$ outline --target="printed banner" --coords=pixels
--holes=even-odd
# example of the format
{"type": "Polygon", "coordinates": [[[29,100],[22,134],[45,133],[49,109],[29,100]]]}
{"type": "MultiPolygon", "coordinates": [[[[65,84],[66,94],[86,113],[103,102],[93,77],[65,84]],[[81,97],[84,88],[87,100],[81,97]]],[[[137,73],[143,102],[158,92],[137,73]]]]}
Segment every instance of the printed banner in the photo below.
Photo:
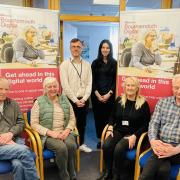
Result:
{"type": "Polygon", "coordinates": [[[56,77],[59,81],[58,62],[59,64],[59,36],[58,38],[59,20],[58,11],[53,11],[41,9],[19,7],[13,6],[7,6],[1,5],[0,8],[0,75],[5,77],[11,81],[11,90],[9,96],[17,101],[20,105],[22,111],[26,111],[32,107],[33,101],[37,96],[42,95],[42,83],[45,77],[50,76],[56,77]]]}
{"type": "Polygon", "coordinates": [[[119,46],[118,67],[118,96],[123,92],[122,84],[126,76],[137,76],[141,83],[141,92],[147,99],[150,105],[151,111],[153,111],[156,103],[158,99],[168,96],[172,95],[172,79],[173,75],[180,73],[180,26],[177,25],[179,21],[180,15],[180,9],[174,9],[170,10],[157,10],[129,11],[121,13],[120,32],[119,46]]]}
{"type": "Polygon", "coordinates": [[[5,69],[1,70],[1,74],[0,75],[7,78],[11,83],[10,91],[9,96],[10,97],[18,102],[22,111],[25,112],[31,108],[35,99],[39,96],[43,94],[43,89],[42,85],[43,81],[46,77],[56,77],[59,81],[59,72],[57,68],[41,68],[35,69],[31,68],[33,69],[9,69],[7,72],[7,69],[5,69]]]}

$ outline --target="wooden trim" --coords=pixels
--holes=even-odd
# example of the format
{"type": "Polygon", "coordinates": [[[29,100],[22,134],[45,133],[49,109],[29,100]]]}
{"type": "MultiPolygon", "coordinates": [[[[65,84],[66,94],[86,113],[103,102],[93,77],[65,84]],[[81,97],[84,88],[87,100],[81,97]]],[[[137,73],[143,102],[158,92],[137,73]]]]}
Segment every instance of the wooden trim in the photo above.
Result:
{"type": "Polygon", "coordinates": [[[60,10],[60,0],[48,0],[48,9],[53,10],[60,10]]]}
{"type": "Polygon", "coordinates": [[[74,21],[89,22],[119,22],[119,17],[109,16],[90,16],[76,15],[70,14],[66,15],[62,14],[60,16],[60,21],[74,21]]]}
{"type": "Polygon", "coordinates": [[[164,9],[168,9],[172,8],[172,6],[173,0],[161,0],[161,8],[164,9]]]}
{"type": "Polygon", "coordinates": [[[126,0],[120,0],[120,6],[119,10],[121,11],[125,11],[126,9],[126,0]]]}
{"type": "Polygon", "coordinates": [[[63,21],[60,21],[60,38],[59,36],[60,40],[60,63],[62,63],[64,59],[64,47],[63,43],[64,41],[63,37],[64,29],[63,31],[64,27],[63,29],[64,26],[63,21]]]}
{"type": "Polygon", "coordinates": [[[23,6],[26,7],[33,7],[33,0],[23,0],[23,6]]]}

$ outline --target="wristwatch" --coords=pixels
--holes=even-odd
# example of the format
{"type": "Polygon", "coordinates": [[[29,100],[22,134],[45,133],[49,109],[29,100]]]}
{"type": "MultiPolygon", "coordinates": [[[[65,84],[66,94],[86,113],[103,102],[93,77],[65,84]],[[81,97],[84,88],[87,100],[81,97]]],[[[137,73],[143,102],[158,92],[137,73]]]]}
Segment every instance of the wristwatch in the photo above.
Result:
{"type": "Polygon", "coordinates": [[[110,90],[109,93],[111,96],[113,93],[113,91],[110,90]]]}

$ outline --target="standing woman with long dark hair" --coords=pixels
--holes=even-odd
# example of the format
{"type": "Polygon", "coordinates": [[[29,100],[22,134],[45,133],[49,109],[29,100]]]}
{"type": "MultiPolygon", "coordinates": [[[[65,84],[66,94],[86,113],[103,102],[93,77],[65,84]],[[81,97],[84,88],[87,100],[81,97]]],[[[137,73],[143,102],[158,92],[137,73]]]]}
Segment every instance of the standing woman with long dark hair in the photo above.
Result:
{"type": "MultiPolygon", "coordinates": [[[[109,118],[115,99],[116,79],[116,75],[117,63],[115,59],[113,57],[113,52],[112,45],[110,41],[105,39],[106,40],[102,40],[99,46],[98,54],[97,59],[94,60],[92,64],[92,73],[93,81],[91,97],[92,103],[92,107],[94,115],[95,123],[97,138],[99,138],[100,139],[103,129],[108,122],[109,118]]],[[[100,148],[100,141],[97,145],[97,148],[100,148]]]]}

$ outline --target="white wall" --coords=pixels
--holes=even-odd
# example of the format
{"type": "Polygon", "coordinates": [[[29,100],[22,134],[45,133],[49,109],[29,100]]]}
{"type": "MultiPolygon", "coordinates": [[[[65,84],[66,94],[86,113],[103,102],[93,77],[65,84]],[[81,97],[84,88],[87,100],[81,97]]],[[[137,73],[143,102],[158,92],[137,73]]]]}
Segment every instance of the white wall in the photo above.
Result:
{"type": "Polygon", "coordinates": [[[70,45],[69,45],[72,38],[76,38],[77,36],[77,28],[69,23],[66,23],[65,21],[64,26],[64,34],[63,38],[64,42],[64,60],[70,59],[69,58],[71,54],[70,53],[70,48],[69,50],[70,45]]]}
{"type": "Polygon", "coordinates": [[[96,59],[98,53],[98,49],[100,42],[104,39],[110,39],[110,27],[106,26],[78,26],[77,30],[78,34],[79,37],[83,36],[85,37],[89,37],[89,59],[87,59],[90,63],[95,59],[96,59]]]}
{"type": "Polygon", "coordinates": [[[23,0],[0,0],[0,4],[13,5],[19,6],[23,6],[23,0]]]}

